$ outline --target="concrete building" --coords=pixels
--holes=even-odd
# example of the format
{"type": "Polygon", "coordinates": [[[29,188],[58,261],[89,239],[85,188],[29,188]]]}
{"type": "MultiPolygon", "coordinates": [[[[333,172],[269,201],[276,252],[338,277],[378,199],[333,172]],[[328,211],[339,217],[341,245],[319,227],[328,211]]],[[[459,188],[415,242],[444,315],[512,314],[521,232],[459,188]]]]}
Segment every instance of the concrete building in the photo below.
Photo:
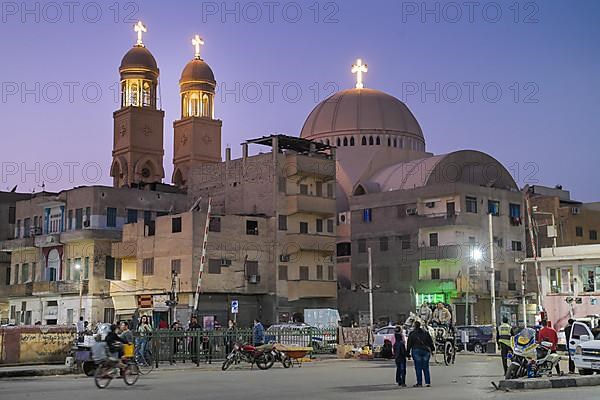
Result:
{"type": "Polygon", "coordinates": [[[425,139],[419,123],[405,104],[384,92],[364,88],[361,75],[367,70],[359,59],[352,72],[359,72],[356,88],[338,92],[316,106],[307,118],[300,137],[336,147],[336,194],[338,218],[337,257],[340,284],[339,305],[347,320],[368,322],[368,300],[364,289],[367,279],[367,247],[372,248],[374,279],[379,288],[374,293],[374,319],[384,322],[402,320],[423,301],[444,301],[454,304],[456,322],[465,323],[466,276],[471,272],[473,284],[469,286],[471,309],[467,323],[490,323],[489,256],[475,266],[470,257],[473,249],[478,247],[488,254],[488,213],[493,213],[496,272],[496,286],[499,297],[497,312],[516,321],[519,316],[516,295],[520,290],[520,273],[514,261],[524,249],[525,234],[521,218],[523,207],[522,195],[508,171],[491,156],[475,151],[459,151],[443,155],[434,155],[426,151],[425,139]]]}
{"type": "MultiPolygon", "coordinates": [[[[547,317],[556,329],[564,328],[569,318],[577,318],[600,313],[600,244],[593,245],[582,245],[551,248],[542,248],[538,261],[540,266],[543,300],[543,306],[547,313],[547,317]]],[[[532,265],[535,259],[529,258],[525,261],[532,265]]]]}

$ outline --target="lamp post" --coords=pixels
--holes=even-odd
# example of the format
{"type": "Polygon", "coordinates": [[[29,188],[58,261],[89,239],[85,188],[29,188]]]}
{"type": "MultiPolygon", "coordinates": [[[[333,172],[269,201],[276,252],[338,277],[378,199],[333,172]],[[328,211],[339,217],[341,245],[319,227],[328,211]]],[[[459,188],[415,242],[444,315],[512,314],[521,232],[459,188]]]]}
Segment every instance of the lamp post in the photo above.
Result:
{"type": "MultiPolygon", "coordinates": [[[[466,278],[466,286],[465,309],[465,323],[466,325],[474,323],[473,318],[473,312],[469,313],[469,301],[470,283],[471,277],[470,268],[468,267],[466,278]],[[471,317],[469,322],[469,314],[471,317]]],[[[482,257],[482,251],[478,248],[474,248],[471,254],[471,258],[475,263],[475,268],[478,269],[478,264],[482,257]]]]}
{"type": "Polygon", "coordinates": [[[76,264],[74,267],[79,273],[79,305],[78,316],[78,320],[82,317],[81,313],[82,307],[83,277],[83,272],[80,264],[76,264]]]}
{"type": "Polygon", "coordinates": [[[495,348],[497,336],[496,331],[497,326],[496,317],[496,302],[495,279],[494,250],[493,229],[493,215],[491,212],[488,214],[489,222],[489,252],[491,275],[490,281],[491,301],[491,312],[492,334],[492,346],[495,348]]]}
{"type": "Polygon", "coordinates": [[[371,247],[369,247],[368,250],[368,275],[369,283],[368,281],[369,287],[369,327],[372,332],[373,326],[373,291],[372,268],[372,264],[371,247]]]}

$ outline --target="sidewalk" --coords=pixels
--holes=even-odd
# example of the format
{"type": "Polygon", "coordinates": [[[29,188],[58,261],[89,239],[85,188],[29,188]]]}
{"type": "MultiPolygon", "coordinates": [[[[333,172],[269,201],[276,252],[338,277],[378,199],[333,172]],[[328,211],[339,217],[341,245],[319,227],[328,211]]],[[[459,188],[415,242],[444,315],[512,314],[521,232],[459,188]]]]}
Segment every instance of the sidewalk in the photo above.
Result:
{"type": "Polygon", "coordinates": [[[501,380],[499,383],[499,388],[509,390],[524,390],[543,389],[566,388],[573,387],[596,386],[600,385],[600,375],[590,376],[568,375],[548,378],[526,378],[510,380],[501,380]]]}
{"type": "Polygon", "coordinates": [[[0,366],[0,379],[5,378],[20,377],[43,376],[65,375],[74,373],[72,369],[63,365],[57,364],[59,365],[31,365],[9,366],[0,366]]]}

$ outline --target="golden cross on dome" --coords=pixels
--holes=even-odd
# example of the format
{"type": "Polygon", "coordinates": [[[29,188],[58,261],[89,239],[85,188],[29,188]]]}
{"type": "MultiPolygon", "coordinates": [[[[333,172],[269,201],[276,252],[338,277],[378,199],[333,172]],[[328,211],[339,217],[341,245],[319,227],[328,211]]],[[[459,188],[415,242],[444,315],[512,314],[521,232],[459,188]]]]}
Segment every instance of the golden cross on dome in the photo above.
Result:
{"type": "Polygon", "coordinates": [[[352,68],[351,72],[354,74],[356,73],[357,75],[356,80],[357,78],[356,89],[360,89],[364,88],[363,81],[363,73],[364,73],[368,72],[368,68],[367,64],[362,64],[362,60],[361,59],[357,59],[356,64],[352,66],[352,68]]]}
{"type": "Polygon", "coordinates": [[[136,25],[134,25],[134,30],[137,34],[137,46],[139,46],[143,47],[144,45],[142,39],[142,37],[143,33],[147,32],[147,29],[140,20],[136,25]]]}
{"type": "Polygon", "coordinates": [[[192,40],[192,44],[195,48],[195,57],[196,59],[200,59],[200,46],[204,45],[204,41],[197,33],[194,38],[192,40]]]}

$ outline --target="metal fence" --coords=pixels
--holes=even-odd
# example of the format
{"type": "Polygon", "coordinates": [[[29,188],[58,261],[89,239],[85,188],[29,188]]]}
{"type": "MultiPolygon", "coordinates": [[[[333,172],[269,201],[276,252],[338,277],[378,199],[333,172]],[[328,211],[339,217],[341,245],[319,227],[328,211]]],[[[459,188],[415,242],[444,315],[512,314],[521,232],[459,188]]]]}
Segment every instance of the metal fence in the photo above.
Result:
{"type": "MultiPolygon", "coordinates": [[[[232,349],[235,343],[245,344],[252,343],[252,329],[239,329],[195,330],[191,331],[160,329],[153,332],[150,343],[150,348],[153,354],[153,360],[156,366],[161,362],[167,362],[171,363],[188,361],[194,363],[218,361],[223,360],[232,349]]],[[[265,342],[279,343],[290,346],[313,347],[312,354],[318,354],[335,353],[338,340],[337,329],[319,329],[313,328],[291,329],[268,330],[265,333],[265,342]]]]}

